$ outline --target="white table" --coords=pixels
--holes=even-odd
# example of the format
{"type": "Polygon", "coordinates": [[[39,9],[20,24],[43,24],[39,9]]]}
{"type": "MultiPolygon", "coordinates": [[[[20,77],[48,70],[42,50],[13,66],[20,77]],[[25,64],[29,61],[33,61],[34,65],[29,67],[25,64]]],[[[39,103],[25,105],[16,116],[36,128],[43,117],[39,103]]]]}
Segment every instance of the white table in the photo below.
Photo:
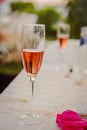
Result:
{"type": "Polygon", "coordinates": [[[30,85],[25,72],[23,69],[14,80],[10,83],[6,89],[0,96],[0,130],[35,130],[33,129],[40,130],[57,130],[59,129],[55,122],[56,114],[63,111],[67,109],[71,109],[76,111],[79,112],[87,112],[86,105],[87,107],[86,99],[87,101],[87,76],[85,73],[84,76],[84,83],[81,87],[75,83],[77,76],[78,64],[77,66],[78,56],[78,45],[79,41],[74,40],[70,40],[68,44],[68,46],[66,50],[66,54],[64,57],[64,64],[69,67],[73,64],[74,71],[71,75],[71,77],[66,77],[64,76],[66,72],[64,72],[59,69],[60,65],[60,52],[59,47],[57,41],[48,43],[44,57],[43,63],[40,71],[36,80],[35,89],[35,95],[33,105],[36,109],[44,114],[47,118],[45,122],[43,124],[35,126],[23,126],[19,124],[18,120],[18,116],[26,110],[27,106],[28,98],[30,101],[30,85]]]}

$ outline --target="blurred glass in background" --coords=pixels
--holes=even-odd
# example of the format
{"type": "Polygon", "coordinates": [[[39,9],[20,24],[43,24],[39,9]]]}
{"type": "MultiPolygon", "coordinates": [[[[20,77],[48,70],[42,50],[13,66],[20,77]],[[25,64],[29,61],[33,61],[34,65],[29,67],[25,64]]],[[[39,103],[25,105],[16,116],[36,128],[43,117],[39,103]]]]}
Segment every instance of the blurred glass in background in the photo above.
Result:
{"type": "Polygon", "coordinates": [[[87,55],[87,26],[83,26],[82,28],[81,26],[80,39],[79,47],[78,58],[78,73],[77,84],[83,85],[85,81],[84,80],[85,75],[87,74],[87,59],[86,61],[87,55]]]}

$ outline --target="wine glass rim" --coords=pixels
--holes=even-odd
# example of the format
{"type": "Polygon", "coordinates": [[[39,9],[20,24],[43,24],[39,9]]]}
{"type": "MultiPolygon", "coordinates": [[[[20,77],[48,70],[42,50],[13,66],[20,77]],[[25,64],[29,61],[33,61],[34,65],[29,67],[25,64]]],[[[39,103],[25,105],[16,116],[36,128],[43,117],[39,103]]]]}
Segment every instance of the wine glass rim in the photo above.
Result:
{"type": "Polygon", "coordinates": [[[24,24],[21,25],[25,26],[45,26],[45,24],[29,24],[24,23],[24,24]]]}

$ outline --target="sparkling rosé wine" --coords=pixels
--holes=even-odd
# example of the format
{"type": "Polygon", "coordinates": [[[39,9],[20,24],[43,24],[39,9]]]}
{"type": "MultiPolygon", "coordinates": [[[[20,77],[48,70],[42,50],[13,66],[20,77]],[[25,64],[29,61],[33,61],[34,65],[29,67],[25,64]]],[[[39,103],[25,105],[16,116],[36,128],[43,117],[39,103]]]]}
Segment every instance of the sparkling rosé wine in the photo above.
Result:
{"type": "Polygon", "coordinates": [[[57,37],[58,40],[60,44],[61,49],[62,48],[66,48],[67,42],[69,38],[67,37],[57,37]]]}
{"type": "Polygon", "coordinates": [[[28,49],[24,49],[23,51],[22,49],[22,59],[24,68],[28,74],[31,74],[36,75],[38,72],[40,68],[42,62],[44,51],[36,50],[37,51],[30,49],[32,50],[28,49]]]}

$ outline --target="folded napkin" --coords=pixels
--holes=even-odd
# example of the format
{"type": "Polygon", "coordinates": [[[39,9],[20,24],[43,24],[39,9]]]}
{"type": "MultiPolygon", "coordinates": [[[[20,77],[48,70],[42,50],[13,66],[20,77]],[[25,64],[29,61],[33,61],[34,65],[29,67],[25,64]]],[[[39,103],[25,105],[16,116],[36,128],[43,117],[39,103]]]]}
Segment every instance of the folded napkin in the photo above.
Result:
{"type": "Polygon", "coordinates": [[[87,130],[87,121],[86,120],[81,118],[79,114],[71,110],[67,110],[61,113],[62,114],[57,114],[56,118],[56,122],[62,130],[87,130]]]}

